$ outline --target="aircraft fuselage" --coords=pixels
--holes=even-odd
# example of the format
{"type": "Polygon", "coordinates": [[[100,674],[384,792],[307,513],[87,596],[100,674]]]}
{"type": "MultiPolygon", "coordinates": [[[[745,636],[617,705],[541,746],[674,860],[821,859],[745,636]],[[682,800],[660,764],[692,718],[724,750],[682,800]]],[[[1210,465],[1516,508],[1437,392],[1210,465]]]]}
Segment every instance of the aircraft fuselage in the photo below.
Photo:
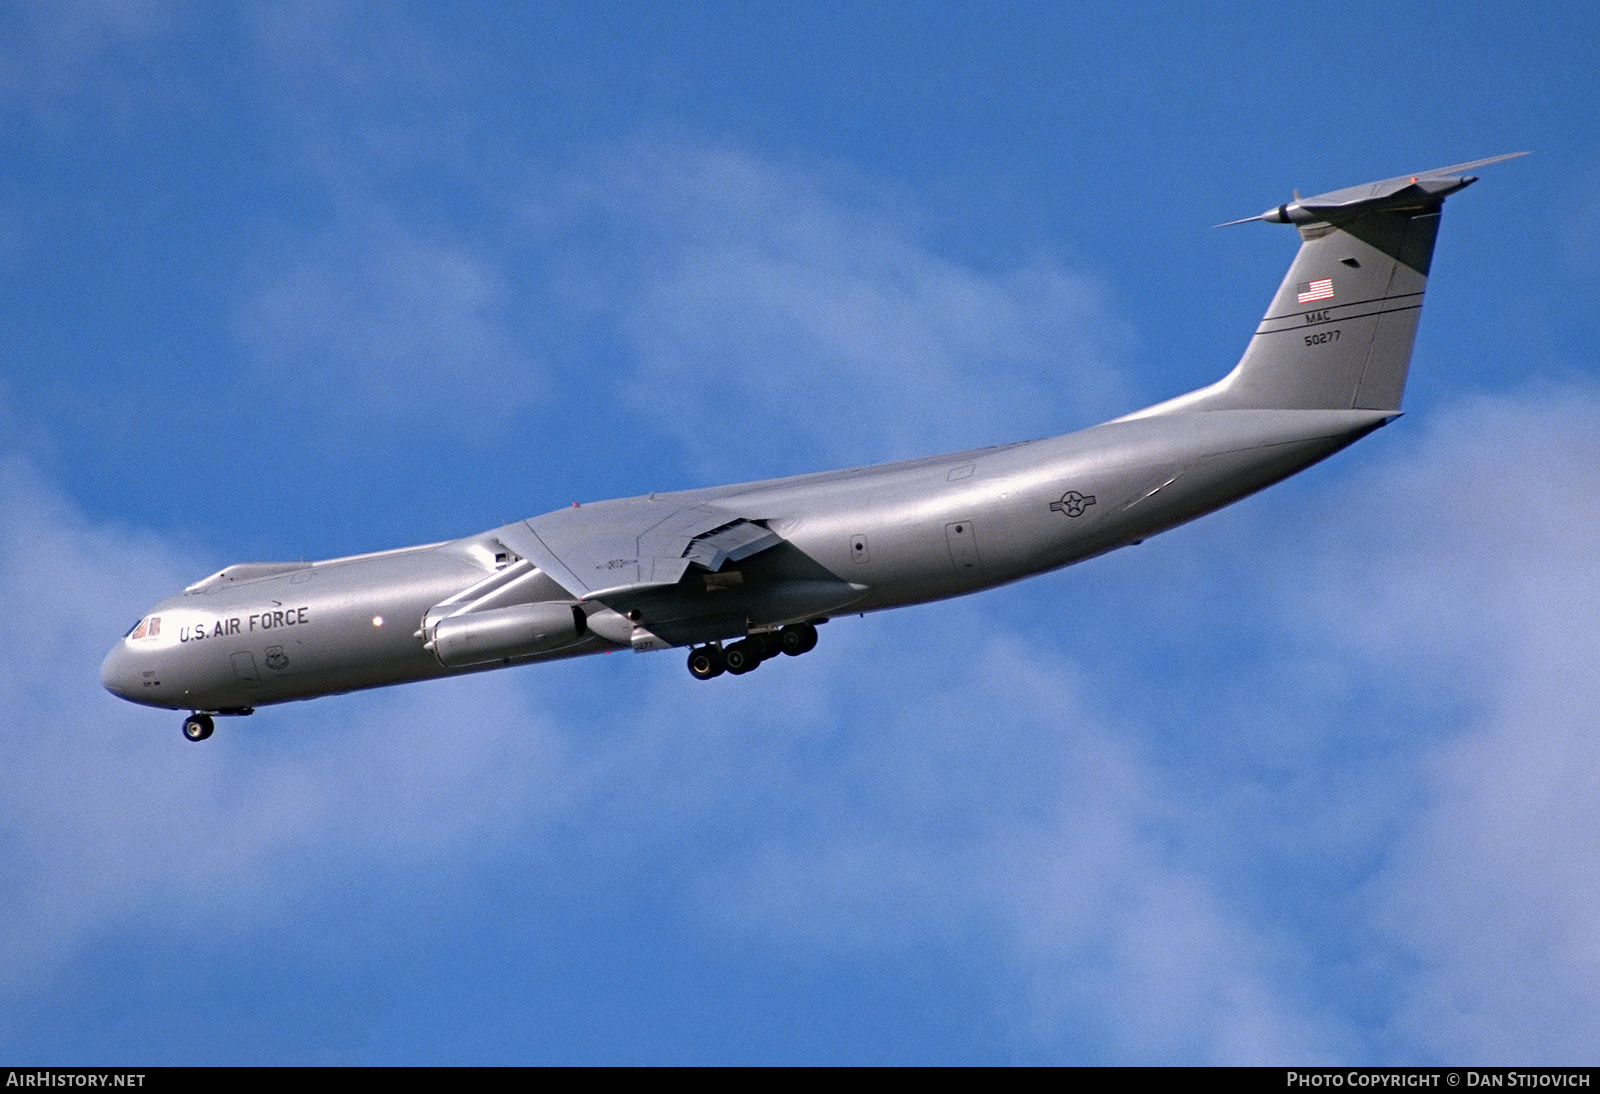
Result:
{"type": "MultiPolygon", "coordinates": [[[[725,572],[679,583],[637,602],[638,619],[622,619],[602,602],[583,602],[533,569],[522,582],[517,602],[575,606],[585,614],[585,629],[548,649],[516,650],[468,664],[446,665],[427,644],[422,622],[429,609],[521,561],[507,545],[515,525],[459,540],[331,561],[222,572],[151,609],[159,633],[125,637],[105,660],[104,685],[123,698],[150,706],[227,712],[296,699],[623,648],[647,649],[732,638],[838,612],[875,611],[969,593],[1061,567],[1139,540],[1227,504],[1320,460],[1383,424],[1395,412],[1270,409],[1115,422],[1061,437],[899,463],[615,502],[658,506],[663,515],[699,505],[753,515],[785,541],[725,572]],[[686,642],[637,640],[653,633],[654,617],[710,621],[686,642]]],[[[582,507],[603,518],[604,502],[582,507]]]]}

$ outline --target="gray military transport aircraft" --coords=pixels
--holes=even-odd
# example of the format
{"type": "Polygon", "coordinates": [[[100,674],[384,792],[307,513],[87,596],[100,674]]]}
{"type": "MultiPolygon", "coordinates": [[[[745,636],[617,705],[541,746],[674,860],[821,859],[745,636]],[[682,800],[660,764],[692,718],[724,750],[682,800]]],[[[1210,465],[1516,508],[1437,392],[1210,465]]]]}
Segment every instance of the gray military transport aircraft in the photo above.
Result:
{"type": "Polygon", "coordinates": [[[190,711],[182,732],[196,742],[212,735],[214,715],[248,715],[256,706],[506,666],[623,649],[689,648],[688,669],[698,679],[749,673],[773,655],[801,655],[816,646],[818,624],[839,613],[863,613],[970,593],[1054,569],[1132,544],[1242,498],[1330,456],[1398,416],[1443,201],[1477,179],[1463,171],[1513,157],[1506,155],[1293,200],[1249,220],[1293,224],[1304,242],[1237,366],[1217,383],[1095,427],[1055,438],[841,471],[578,505],[458,540],[325,561],[234,564],[158,604],[115,645],[101,667],[104,687],[133,703],[190,711]]]}

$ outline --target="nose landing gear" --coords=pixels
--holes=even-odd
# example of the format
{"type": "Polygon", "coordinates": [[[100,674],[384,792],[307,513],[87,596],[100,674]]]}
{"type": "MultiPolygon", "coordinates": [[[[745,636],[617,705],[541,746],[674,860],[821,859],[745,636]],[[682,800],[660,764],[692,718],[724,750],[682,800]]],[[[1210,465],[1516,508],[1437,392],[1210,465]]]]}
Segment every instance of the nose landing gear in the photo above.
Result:
{"type": "Polygon", "coordinates": [[[220,708],[208,711],[195,711],[183,721],[182,730],[185,738],[192,742],[200,742],[209,738],[215,729],[213,715],[224,716],[245,716],[253,713],[253,707],[234,707],[232,708],[220,708]]]}

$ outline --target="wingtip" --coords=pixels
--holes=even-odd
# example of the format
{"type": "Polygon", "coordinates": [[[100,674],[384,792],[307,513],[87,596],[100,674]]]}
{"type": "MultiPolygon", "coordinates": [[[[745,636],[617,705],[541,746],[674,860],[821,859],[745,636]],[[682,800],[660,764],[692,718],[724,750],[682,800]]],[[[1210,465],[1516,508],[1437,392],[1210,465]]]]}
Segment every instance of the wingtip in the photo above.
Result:
{"type": "Polygon", "coordinates": [[[1530,154],[1530,151],[1518,151],[1438,169],[1425,173],[1430,175],[1455,173],[1502,162],[1530,154]]]}

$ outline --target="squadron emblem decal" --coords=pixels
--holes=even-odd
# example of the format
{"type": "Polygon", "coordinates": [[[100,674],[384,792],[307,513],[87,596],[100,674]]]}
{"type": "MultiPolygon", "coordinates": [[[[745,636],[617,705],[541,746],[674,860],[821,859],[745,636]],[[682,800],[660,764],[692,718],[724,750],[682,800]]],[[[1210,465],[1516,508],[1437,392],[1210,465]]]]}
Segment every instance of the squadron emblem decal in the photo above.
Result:
{"type": "Polygon", "coordinates": [[[1067,491],[1060,500],[1051,502],[1049,507],[1052,512],[1063,512],[1070,518],[1075,518],[1083,514],[1087,506],[1094,504],[1096,499],[1093,495],[1085,496],[1076,491],[1067,491]]]}

